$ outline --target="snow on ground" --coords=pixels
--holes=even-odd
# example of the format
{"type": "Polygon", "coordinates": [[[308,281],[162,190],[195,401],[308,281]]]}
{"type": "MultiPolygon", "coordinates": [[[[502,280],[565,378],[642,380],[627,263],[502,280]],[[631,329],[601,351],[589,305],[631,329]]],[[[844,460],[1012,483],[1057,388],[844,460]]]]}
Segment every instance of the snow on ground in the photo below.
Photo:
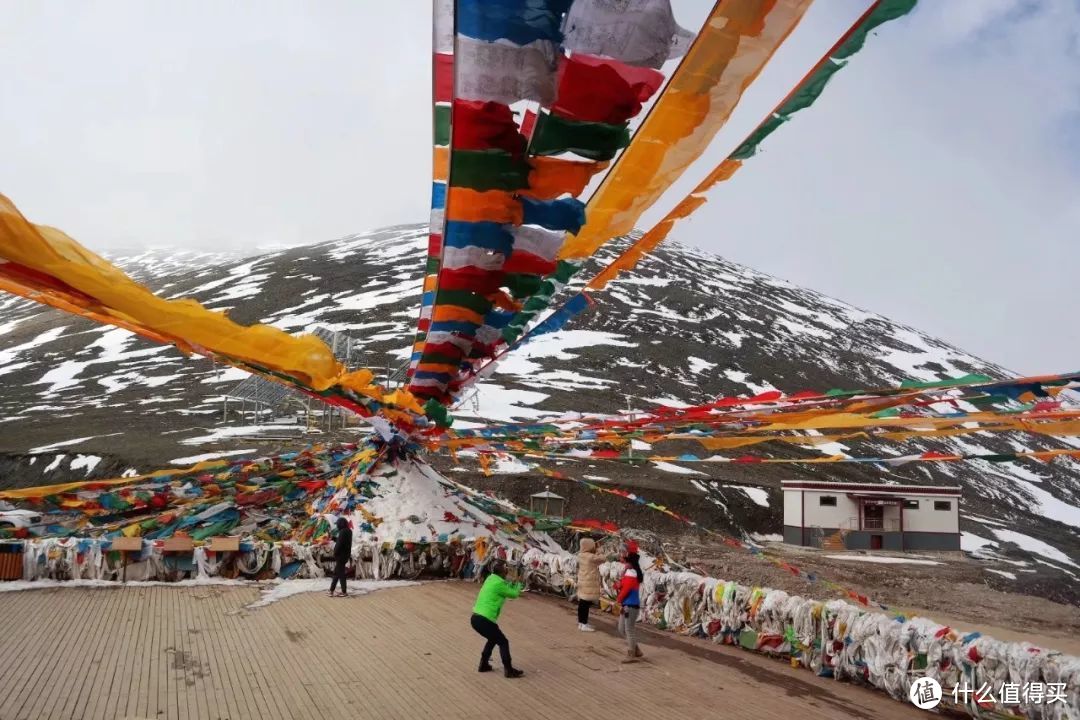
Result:
{"type": "Polygon", "coordinates": [[[85,475],[89,476],[100,462],[102,458],[98,456],[78,454],[70,463],[70,468],[73,470],[85,469],[85,475]]]}
{"type": "MultiPolygon", "coordinates": [[[[106,392],[110,394],[123,390],[134,384],[143,385],[150,388],[155,388],[163,386],[174,380],[184,378],[185,374],[176,374],[156,376],[149,376],[136,371],[134,372],[125,372],[97,378],[96,382],[104,387],[106,392]]],[[[165,401],[165,399],[158,398],[154,401],[165,401]]]]}
{"type": "Polygon", "coordinates": [[[899,558],[890,556],[876,555],[872,556],[866,555],[851,555],[838,554],[834,555],[826,555],[827,558],[840,560],[886,564],[906,564],[929,565],[940,565],[940,562],[928,560],[922,560],[911,558],[899,558]]]}
{"type": "Polygon", "coordinates": [[[1017,576],[1013,573],[1006,571],[999,570],[988,568],[987,567],[986,571],[999,575],[1011,580],[1016,580],[1017,576]]]}
{"type": "Polygon", "coordinates": [[[672,280],[669,278],[651,278],[647,277],[626,275],[617,279],[612,282],[612,286],[630,285],[660,287],[667,287],[671,285],[672,280]]]}
{"type": "Polygon", "coordinates": [[[691,469],[683,467],[662,461],[654,461],[653,465],[657,468],[664,471],[675,474],[690,475],[705,476],[708,474],[691,469]]]}
{"type": "MultiPolygon", "coordinates": [[[[847,451],[851,448],[841,443],[835,442],[801,445],[799,446],[803,448],[819,452],[827,456],[841,455],[847,457],[847,451]]],[[[822,436],[822,432],[811,429],[806,431],[808,435],[815,436],[822,436]]]]}
{"type": "Polygon", "coordinates": [[[556,371],[545,368],[535,360],[541,359],[564,361],[576,360],[578,356],[568,351],[583,348],[593,348],[602,346],[632,348],[638,347],[637,343],[625,341],[623,334],[589,330],[564,330],[539,336],[516,349],[493,366],[493,372],[500,375],[527,377],[530,386],[539,387],[549,386],[561,389],[575,389],[566,385],[566,380],[587,387],[605,386],[612,381],[605,378],[593,378],[566,370],[556,371]]]}
{"type": "Polygon", "coordinates": [[[735,489],[743,492],[756,504],[763,507],[770,507],[768,495],[767,491],[761,488],[738,485],[723,485],[722,487],[735,489]]]}
{"type": "Polygon", "coordinates": [[[752,393],[756,395],[775,390],[777,389],[769,383],[757,384],[749,381],[749,374],[738,370],[729,369],[721,373],[726,377],[733,382],[740,384],[748,388],[752,393]]]}
{"type": "Polygon", "coordinates": [[[883,348],[884,352],[880,357],[882,361],[901,371],[900,379],[914,379],[924,381],[935,381],[941,379],[941,374],[937,371],[924,368],[929,363],[937,364],[944,368],[944,375],[951,377],[963,376],[966,372],[952,363],[955,359],[969,363],[981,364],[973,357],[928,342],[928,338],[908,328],[895,327],[891,330],[893,338],[901,344],[914,348],[914,351],[897,348],[883,348]]]}
{"type": "Polygon", "coordinates": [[[716,364],[694,356],[689,356],[688,361],[690,371],[695,374],[700,374],[716,367],[716,364]]]}
{"type": "MultiPolygon", "coordinates": [[[[16,357],[22,352],[26,350],[30,350],[53,341],[60,337],[65,331],[67,326],[60,326],[50,329],[40,334],[28,342],[2,350],[0,350],[0,368],[13,362],[16,357]]],[[[14,327],[14,323],[11,323],[9,328],[14,327]]]]}
{"type": "MultiPolygon", "coordinates": [[[[492,535],[484,526],[498,523],[491,515],[470,506],[442,484],[448,481],[429,466],[407,460],[392,464],[382,462],[371,476],[378,484],[373,497],[362,505],[365,510],[382,520],[371,535],[373,539],[382,542],[394,542],[399,539],[413,541],[434,541],[441,535],[449,536],[460,534],[466,539],[492,535]],[[455,519],[446,519],[449,512],[455,519]]],[[[496,535],[510,544],[514,544],[505,533],[498,531],[496,535]]],[[[356,519],[362,521],[362,517],[358,512],[356,519]]]]}
{"type": "Polygon", "coordinates": [[[779,543],[783,542],[783,536],[780,534],[770,534],[750,533],[751,539],[758,543],[766,543],[768,542],[779,543]]]}
{"type": "Polygon", "coordinates": [[[991,528],[992,532],[1003,542],[1011,542],[1028,552],[1042,556],[1048,559],[1075,567],[1080,568],[1078,564],[1074,562],[1063,552],[1044,542],[1018,532],[1010,530],[991,528]]]}
{"type": "Polygon", "coordinates": [[[46,467],[45,467],[43,472],[47,473],[52,471],[59,467],[62,461],[66,456],[65,454],[57,454],[53,461],[46,467]]]}
{"type": "MultiPolygon", "coordinates": [[[[184,296],[193,296],[216,289],[230,283],[236,284],[243,283],[245,279],[252,275],[255,265],[261,261],[261,257],[233,267],[229,269],[229,274],[216,280],[204,284],[196,287],[183,293],[184,296]]],[[[179,297],[175,295],[173,297],[179,297]]]]}
{"type": "Polygon", "coordinates": [[[778,317],[775,324],[785,328],[794,335],[799,336],[813,336],[825,339],[832,337],[832,333],[827,332],[815,327],[801,323],[785,317],[778,317]]]}
{"type": "Polygon", "coordinates": [[[740,348],[743,342],[748,336],[747,334],[722,330],[721,335],[727,339],[735,348],[740,348]]]}
{"type": "Polygon", "coordinates": [[[474,386],[475,394],[465,399],[462,404],[455,408],[452,412],[455,417],[469,417],[480,418],[498,422],[513,422],[517,420],[535,419],[551,413],[534,409],[528,406],[537,404],[548,398],[548,394],[526,390],[506,388],[494,383],[479,382],[474,386]]]}
{"type": "Polygon", "coordinates": [[[96,329],[90,332],[100,332],[101,336],[76,354],[81,357],[84,353],[97,354],[90,360],[69,360],[53,367],[34,384],[49,384],[48,388],[42,391],[40,395],[47,396],[80,384],[79,376],[86,368],[96,364],[107,363],[115,363],[153,356],[171,349],[171,346],[160,346],[128,351],[128,344],[136,340],[137,336],[133,333],[123,329],[106,327],[96,329]]]}
{"type": "Polygon", "coordinates": [[[201,462],[229,457],[254,453],[257,449],[240,449],[238,450],[227,451],[177,458],[170,460],[170,464],[181,465],[192,465],[201,462]]]}
{"type": "Polygon", "coordinates": [[[231,383],[240,381],[245,379],[251,375],[249,372],[235,367],[223,367],[215,373],[212,373],[201,381],[204,384],[228,382],[231,383]]]}
{"type": "Polygon", "coordinates": [[[494,474],[514,474],[527,473],[531,471],[531,466],[515,457],[510,456],[499,458],[491,469],[494,474]]]}
{"type": "Polygon", "coordinates": [[[0,335],[6,334],[15,328],[22,320],[20,319],[0,323],[0,335]]]}
{"type": "Polygon", "coordinates": [[[986,539],[969,532],[965,531],[961,535],[961,549],[966,552],[973,553],[982,550],[988,546],[996,546],[997,542],[986,539]]]}
{"type": "Polygon", "coordinates": [[[641,398],[646,402],[657,405],[675,408],[687,408],[692,406],[680,399],[670,396],[664,396],[666,397],[646,398],[641,398]]]}
{"type": "MultiPolygon", "coordinates": [[[[232,437],[279,431],[290,428],[303,429],[302,426],[264,425],[245,425],[243,426],[229,426],[213,429],[209,434],[185,439],[180,442],[186,445],[198,445],[213,442],[232,437]]],[[[197,428],[205,430],[208,428],[197,428]]]]}
{"type": "MultiPolygon", "coordinates": [[[[41,454],[50,452],[61,447],[79,444],[88,440],[93,439],[99,436],[87,436],[64,441],[53,443],[49,445],[33,448],[28,451],[31,454],[41,454]]],[[[100,436],[101,437],[109,437],[108,436],[100,436]]],[[[114,433],[114,435],[119,433],[114,433]]]]}
{"type": "MultiPolygon", "coordinates": [[[[262,597],[257,601],[247,606],[246,609],[255,609],[267,606],[275,602],[297,595],[316,592],[328,592],[331,578],[315,578],[313,579],[304,579],[284,580],[276,583],[270,587],[262,589],[262,597]]],[[[362,596],[378,590],[419,585],[421,583],[406,581],[372,580],[354,580],[350,579],[347,584],[349,596],[362,596]]]]}
{"type": "Polygon", "coordinates": [[[1046,479],[1033,471],[1023,463],[1017,462],[1008,464],[1002,468],[1010,475],[1017,478],[1016,484],[1024,488],[1029,494],[1033,496],[1038,504],[1038,509],[1033,509],[1041,515],[1050,519],[1058,521],[1070,526],[1080,528],[1080,508],[1059,499],[1038,485],[1046,479]]]}
{"type": "Polygon", "coordinates": [[[323,312],[344,311],[350,311],[354,312],[368,310],[384,305],[395,304],[411,299],[419,293],[422,288],[423,280],[419,278],[405,280],[394,285],[346,295],[338,298],[336,306],[325,307],[323,312]]]}
{"type": "Polygon", "coordinates": [[[236,284],[230,286],[214,297],[204,302],[204,306],[211,307],[232,300],[245,299],[259,295],[262,289],[261,283],[272,276],[267,273],[255,273],[242,278],[238,278],[236,284]]]}

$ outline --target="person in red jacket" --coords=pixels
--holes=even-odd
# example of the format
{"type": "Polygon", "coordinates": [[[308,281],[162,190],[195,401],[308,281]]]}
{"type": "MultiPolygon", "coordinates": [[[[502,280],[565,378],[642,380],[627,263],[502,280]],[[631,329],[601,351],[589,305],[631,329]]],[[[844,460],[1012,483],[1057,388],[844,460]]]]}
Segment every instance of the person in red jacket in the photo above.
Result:
{"type": "Polygon", "coordinates": [[[620,610],[617,627],[619,635],[627,640],[627,656],[622,662],[627,663],[635,662],[644,655],[638,646],[636,636],[636,624],[640,609],[640,591],[644,576],[640,563],[637,544],[631,540],[624,547],[620,555],[624,563],[623,575],[616,585],[618,593],[616,603],[620,610]]]}

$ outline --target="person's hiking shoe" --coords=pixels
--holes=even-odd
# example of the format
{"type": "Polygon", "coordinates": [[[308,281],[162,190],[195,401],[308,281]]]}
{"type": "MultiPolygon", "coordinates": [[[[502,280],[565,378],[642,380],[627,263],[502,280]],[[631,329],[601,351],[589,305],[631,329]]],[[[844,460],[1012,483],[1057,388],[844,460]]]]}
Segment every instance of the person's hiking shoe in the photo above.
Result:
{"type": "Polygon", "coordinates": [[[481,662],[477,671],[482,673],[486,672],[491,672],[493,669],[491,665],[487,662],[481,662]]]}
{"type": "Polygon", "coordinates": [[[624,664],[634,663],[638,662],[639,655],[632,653],[631,651],[627,651],[627,655],[620,662],[624,664]]]}
{"type": "Polygon", "coordinates": [[[586,632],[594,632],[595,628],[588,624],[583,623],[579,623],[578,626],[579,631],[586,632]]]}
{"type": "Polygon", "coordinates": [[[519,678],[524,675],[524,671],[514,668],[506,668],[504,673],[506,678],[514,679],[515,678],[519,678]]]}
{"type": "Polygon", "coordinates": [[[635,657],[638,658],[642,658],[643,654],[640,648],[635,648],[635,657]]]}

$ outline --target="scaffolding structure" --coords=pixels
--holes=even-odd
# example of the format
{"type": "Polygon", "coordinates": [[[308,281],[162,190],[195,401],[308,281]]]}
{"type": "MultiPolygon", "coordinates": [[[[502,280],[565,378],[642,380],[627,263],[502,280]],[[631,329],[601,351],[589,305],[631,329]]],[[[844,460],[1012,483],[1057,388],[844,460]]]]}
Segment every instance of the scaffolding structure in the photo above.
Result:
{"type": "MultiPolygon", "coordinates": [[[[246,423],[250,418],[251,424],[258,425],[267,420],[273,420],[288,414],[291,409],[303,414],[307,431],[322,429],[327,431],[348,426],[351,412],[339,407],[319,403],[313,408],[312,399],[299,391],[256,375],[251,375],[240,382],[223,396],[223,420],[228,423],[231,400],[235,414],[238,402],[240,420],[246,423]]],[[[354,347],[360,360],[363,356],[362,347],[346,334],[319,327],[310,332],[330,347],[336,359],[344,364],[347,369],[354,369],[353,361],[354,347]]]]}

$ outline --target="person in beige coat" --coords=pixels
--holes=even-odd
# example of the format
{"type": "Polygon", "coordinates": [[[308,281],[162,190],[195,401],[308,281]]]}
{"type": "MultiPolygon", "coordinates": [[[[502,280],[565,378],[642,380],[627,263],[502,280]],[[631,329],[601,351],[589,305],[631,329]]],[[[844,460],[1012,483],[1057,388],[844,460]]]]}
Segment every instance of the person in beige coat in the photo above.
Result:
{"type": "Polygon", "coordinates": [[[589,538],[582,538],[580,542],[580,550],[578,554],[577,588],[578,606],[578,627],[580,631],[591,632],[595,629],[588,623],[590,608],[599,601],[601,590],[599,567],[604,560],[596,551],[596,542],[589,538]]]}

